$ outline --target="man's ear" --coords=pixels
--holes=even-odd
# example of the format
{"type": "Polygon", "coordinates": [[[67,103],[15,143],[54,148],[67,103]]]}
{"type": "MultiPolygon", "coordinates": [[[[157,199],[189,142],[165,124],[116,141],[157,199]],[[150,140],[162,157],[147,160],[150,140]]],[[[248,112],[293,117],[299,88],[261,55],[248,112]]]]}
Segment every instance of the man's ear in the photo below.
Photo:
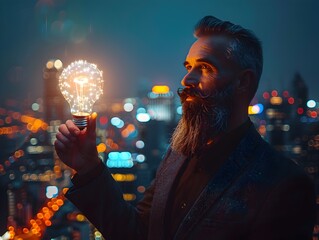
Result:
{"type": "Polygon", "coordinates": [[[238,92],[241,93],[249,94],[250,95],[253,90],[256,89],[257,85],[257,80],[256,75],[254,71],[250,69],[244,69],[239,75],[238,92]]]}

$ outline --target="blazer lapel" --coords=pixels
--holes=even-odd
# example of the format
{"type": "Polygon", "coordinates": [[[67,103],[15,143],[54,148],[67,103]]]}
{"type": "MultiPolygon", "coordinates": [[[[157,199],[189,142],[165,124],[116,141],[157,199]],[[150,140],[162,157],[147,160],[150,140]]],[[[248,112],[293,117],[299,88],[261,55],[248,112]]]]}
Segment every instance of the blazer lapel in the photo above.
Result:
{"type": "Polygon", "coordinates": [[[214,203],[220,199],[223,194],[236,180],[242,173],[246,168],[248,164],[254,149],[259,144],[260,146],[261,138],[253,126],[252,126],[244,138],[236,149],[231,155],[223,164],[201,193],[196,201],[193,206],[185,217],[177,231],[174,239],[181,239],[185,238],[192,229],[201,219],[207,211],[211,208],[214,203]]]}
{"type": "Polygon", "coordinates": [[[152,206],[150,222],[150,226],[149,233],[152,235],[147,238],[152,240],[159,239],[164,239],[164,217],[169,195],[175,179],[181,167],[186,159],[186,157],[175,152],[171,150],[171,151],[164,161],[165,161],[163,166],[159,171],[156,177],[156,187],[153,199],[152,206]]]}

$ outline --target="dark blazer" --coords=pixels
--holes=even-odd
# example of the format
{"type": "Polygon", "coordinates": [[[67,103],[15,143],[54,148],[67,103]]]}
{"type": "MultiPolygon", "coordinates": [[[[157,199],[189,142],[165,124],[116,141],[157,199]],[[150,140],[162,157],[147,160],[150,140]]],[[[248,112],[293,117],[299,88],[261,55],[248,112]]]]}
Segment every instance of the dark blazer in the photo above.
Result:
{"type": "MultiPolygon", "coordinates": [[[[192,207],[179,226],[174,238],[175,240],[188,239],[196,239],[231,240],[235,239],[252,240],[271,240],[312,239],[312,232],[315,219],[315,196],[313,183],[306,175],[294,162],[281,156],[266,143],[252,125],[235,150],[223,164],[201,193],[192,207]]],[[[72,186],[65,196],[77,206],[108,240],[117,239],[137,239],[164,240],[167,227],[165,223],[165,210],[168,205],[169,194],[178,172],[186,158],[169,149],[151,185],[147,190],[144,197],[138,204],[136,208],[124,201],[119,187],[111,176],[106,167],[101,174],[82,187],[72,186]]]]}

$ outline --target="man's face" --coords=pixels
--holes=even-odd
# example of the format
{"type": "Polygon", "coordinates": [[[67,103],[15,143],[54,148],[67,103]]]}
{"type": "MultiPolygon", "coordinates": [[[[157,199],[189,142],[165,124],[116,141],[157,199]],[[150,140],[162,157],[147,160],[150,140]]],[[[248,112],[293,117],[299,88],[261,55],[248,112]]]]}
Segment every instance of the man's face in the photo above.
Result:
{"type": "Polygon", "coordinates": [[[235,99],[236,86],[238,83],[238,76],[240,69],[231,55],[231,43],[227,38],[220,36],[208,37],[199,38],[191,47],[185,61],[184,65],[188,72],[181,82],[184,87],[179,93],[183,107],[183,115],[172,137],[172,148],[186,155],[191,155],[199,152],[212,140],[222,132],[227,131],[228,123],[232,110],[232,106],[235,99]]]}
{"type": "MultiPolygon", "coordinates": [[[[196,88],[204,97],[214,92],[223,90],[231,84],[235,84],[235,80],[237,79],[237,75],[240,71],[238,64],[233,59],[231,55],[231,41],[225,37],[221,36],[212,36],[208,37],[200,37],[191,47],[184,63],[185,68],[188,72],[181,81],[181,84],[187,88],[196,88]]],[[[192,101],[191,96],[186,101],[192,101]]]]}

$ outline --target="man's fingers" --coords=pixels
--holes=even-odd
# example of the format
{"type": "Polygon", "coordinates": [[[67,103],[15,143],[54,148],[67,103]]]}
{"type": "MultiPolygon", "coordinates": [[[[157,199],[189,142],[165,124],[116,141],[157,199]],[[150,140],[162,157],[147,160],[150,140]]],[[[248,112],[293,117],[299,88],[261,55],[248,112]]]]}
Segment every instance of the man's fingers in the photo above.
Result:
{"type": "Polygon", "coordinates": [[[76,140],[76,136],[73,135],[75,134],[72,134],[66,124],[61,124],[63,125],[60,125],[58,129],[60,133],[66,137],[67,138],[71,139],[72,141],[76,140]]]}
{"type": "Polygon", "coordinates": [[[57,140],[58,140],[63,144],[69,147],[72,146],[72,143],[77,140],[76,139],[74,136],[67,137],[60,132],[57,132],[56,136],[57,140]]]}
{"type": "Polygon", "coordinates": [[[87,133],[90,134],[95,133],[96,129],[96,123],[97,113],[95,112],[93,112],[90,117],[89,120],[89,122],[87,128],[87,133]]]}
{"type": "Polygon", "coordinates": [[[80,134],[80,129],[75,125],[73,121],[69,120],[67,120],[65,124],[67,128],[71,135],[72,135],[76,137],[80,134]]]}
{"type": "Polygon", "coordinates": [[[66,146],[61,142],[62,141],[56,140],[54,143],[55,148],[57,152],[64,152],[66,150],[66,146]]]}

